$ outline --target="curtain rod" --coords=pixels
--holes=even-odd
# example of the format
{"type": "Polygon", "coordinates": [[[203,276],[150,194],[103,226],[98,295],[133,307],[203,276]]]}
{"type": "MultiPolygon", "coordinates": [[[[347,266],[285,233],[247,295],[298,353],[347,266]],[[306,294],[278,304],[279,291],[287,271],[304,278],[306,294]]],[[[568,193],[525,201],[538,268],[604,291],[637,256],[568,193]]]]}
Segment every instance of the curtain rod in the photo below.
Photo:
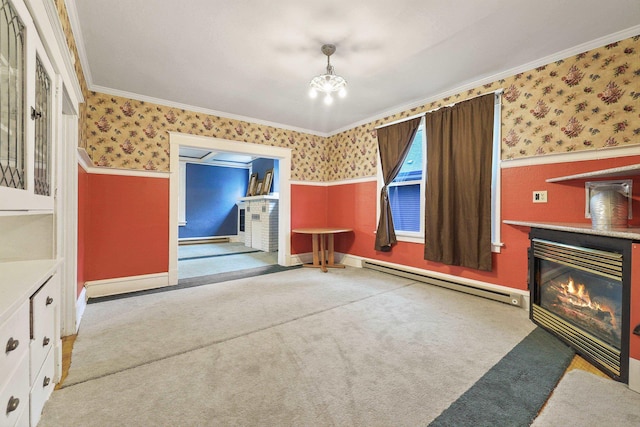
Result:
{"type": "Polygon", "coordinates": [[[442,106],[420,113],[388,123],[374,127],[378,129],[411,120],[415,118],[421,117],[427,114],[438,110],[445,107],[451,107],[457,104],[457,103],[467,101],[479,97],[493,93],[494,95],[502,94],[504,91],[503,87],[494,91],[489,92],[477,95],[467,99],[450,104],[442,106]]]}

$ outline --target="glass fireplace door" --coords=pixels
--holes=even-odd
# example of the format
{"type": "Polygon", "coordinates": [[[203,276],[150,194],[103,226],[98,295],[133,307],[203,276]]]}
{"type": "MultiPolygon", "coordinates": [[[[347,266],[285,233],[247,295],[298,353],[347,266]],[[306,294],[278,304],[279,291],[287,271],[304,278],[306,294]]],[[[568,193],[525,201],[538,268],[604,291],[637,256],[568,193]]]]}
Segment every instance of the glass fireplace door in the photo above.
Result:
{"type": "Polygon", "coordinates": [[[626,381],[628,357],[628,324],[629,296],[628,275],[624,253],[627,249],[615,247],[614,239],[608,240],[594,236],[575,238],[559,232],[550,236],[553,240],[534,236],[532,231],[531,248],[531,319],[537,324],[558,336],[584,357],[604,370],[617,380],[626,381]]]}

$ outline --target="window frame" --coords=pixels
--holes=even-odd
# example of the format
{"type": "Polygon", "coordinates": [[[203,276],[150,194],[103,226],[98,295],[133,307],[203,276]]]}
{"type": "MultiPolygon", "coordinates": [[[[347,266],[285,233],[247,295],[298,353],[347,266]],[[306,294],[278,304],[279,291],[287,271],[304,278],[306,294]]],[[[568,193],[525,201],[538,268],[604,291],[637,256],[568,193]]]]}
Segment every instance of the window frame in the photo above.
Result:
{"type": "MultiPolygon", "coordinates": [[[[491,250],[495,253],[500,253],[501,249],[504,245],[501,241],[500,224],[501,226],[501,157],[501,96],[503,89],[494,92],[493,142],[492,149],[491,224],[491,250]]],[[[424,244],[425,197],[426,179],[426,168],[423,167],[422,180],[408,181],[389,185],[406,185],[412,183],[421,182],[420,194],[420,232],[410,232],[398,230],[394,230],[398,241],[424,244]]],[[[381,163],[378,150],[377,167],[377,192],[378,198],[384,185],[382,174],[381,163]]],[[[422,119],[418,129],[423,129],[423,160],[426,159],[426,132],[424,115],[427,113],[422,113],[422,119]]],[[[376,223],[379,223],[380,213],[380,204],[376,202],[376,223]]],[[[400,121],[406,121],[414,118],[417,116],[412,116],[400,121]]],[[[456,104],[446,106],[449,107],[456,104]]]]}
{"type": "MultiPolygon", "coordinates": [[[[418,231],[394,230],[398,241],[404,241],[418,243],[424,243],[424,229],[425,205],[423,202],[425,197],[426,177],[426,171],[423,165],[422,167],[421,180],[414,180],[390,183],[387,187],[395,187],[419,184],[420,186],[420,213],[419,222],[420,226],[418,231]]],[[[423,163],[426,158],[426,138],[425,119],[423,115],[416,133],[421,132],[422,138],[422,142],[421,146],[423,163]]],[[[382,182],[382,172],[380,167],[379,180],[379,186],[382,182]]],[[[378,193],[382,189],[381,185],[378,193]]],[[[378,215],[379,213],[379,205],[378,207],[378,215]]]]}

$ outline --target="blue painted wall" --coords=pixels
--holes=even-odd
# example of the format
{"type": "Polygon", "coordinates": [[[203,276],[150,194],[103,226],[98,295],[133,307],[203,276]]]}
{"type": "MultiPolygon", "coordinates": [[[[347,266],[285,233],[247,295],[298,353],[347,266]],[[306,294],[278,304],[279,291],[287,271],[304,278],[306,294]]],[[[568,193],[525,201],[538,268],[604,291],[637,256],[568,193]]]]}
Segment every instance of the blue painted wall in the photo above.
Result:
{"type": "Polygon", "coordinates": [[[268,169],[273,169],[274,173],[272,185],[270,192],[279,192],[279,160],[260,158],[252,162],[252,173],[258,173],[258,179],[264,179],[265,173],[268,169]]]}
{"type": "Polygon", "coordinates": [[[238,222],[237,199],[245,196],[248,183],[249,174],[247,169],[231,168],[216,166],[193,164],[186,164],[186,217],[187,225],[179,227],[179,238],[218,236],[236,235],[238,222]]]}

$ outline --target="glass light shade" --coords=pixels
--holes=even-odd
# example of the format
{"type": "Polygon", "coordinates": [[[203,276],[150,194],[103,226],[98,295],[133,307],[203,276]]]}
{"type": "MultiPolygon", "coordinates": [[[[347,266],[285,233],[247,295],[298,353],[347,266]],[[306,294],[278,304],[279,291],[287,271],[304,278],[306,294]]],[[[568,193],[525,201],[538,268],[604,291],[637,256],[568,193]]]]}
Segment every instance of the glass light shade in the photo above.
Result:
{"type": "Polygon", "coordinates": [[[330,94],[337,91],[339,96],[342,97],[346,96],[346,80],[340,76],[333,74],[324,74],[315,77],[311,80],[310,85],[310,90],[309,94],[313,99],[314,97],[311,93],[311,91],[320,92],[330,94]]]}
{"type": "Polygon", "coordinates": [[[324,98],[324,103],[327,105],[331,105],[333,102],[333,98],[330,93],[327,93],[324,98]]]}
{"type": "Polygon", "coordinates": [[[318,93],[316,89],[312,87],[309,91],[309,97],[313,99],[315,99],[317,97],[318,93]]]}

